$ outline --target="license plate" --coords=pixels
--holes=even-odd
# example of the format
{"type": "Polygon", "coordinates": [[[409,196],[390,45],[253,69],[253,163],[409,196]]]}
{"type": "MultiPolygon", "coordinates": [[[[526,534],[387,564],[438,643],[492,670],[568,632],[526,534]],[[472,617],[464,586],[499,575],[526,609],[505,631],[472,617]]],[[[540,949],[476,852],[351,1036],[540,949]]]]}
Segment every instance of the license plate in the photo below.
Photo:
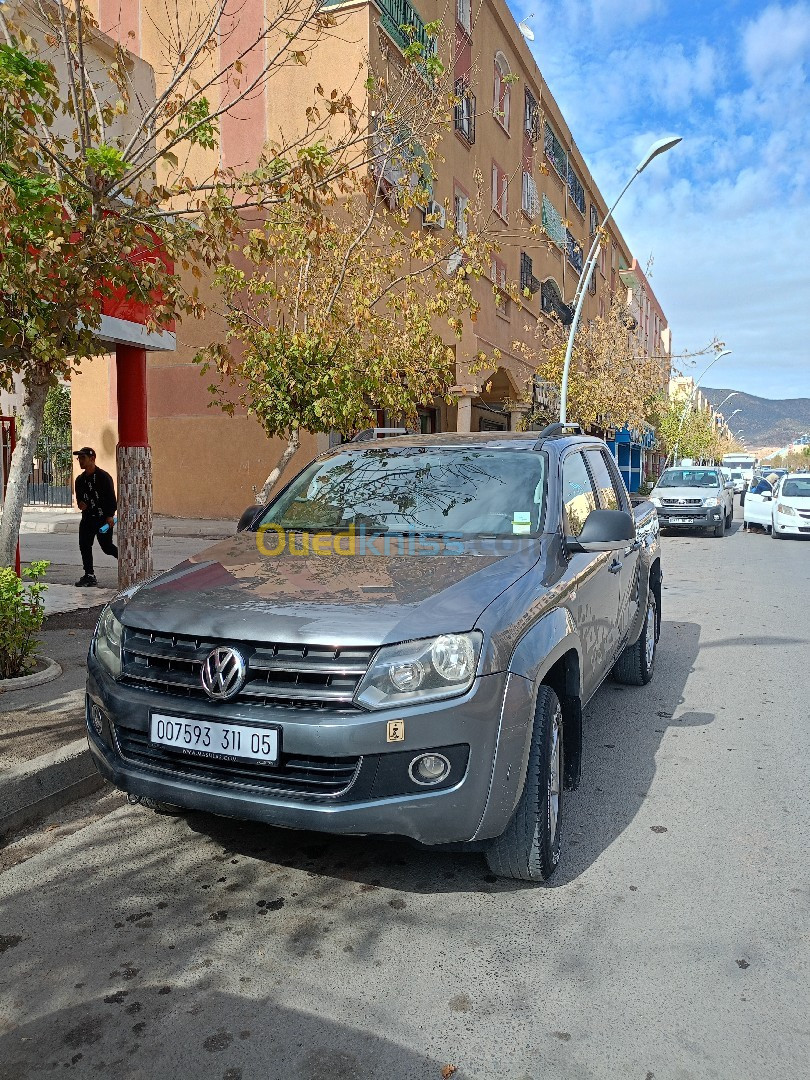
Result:
{"type": "Polygon", "coordinates": [[[260,728],[234,724],[197,720],[154,713],[151,716],[150,738],[152,743],[182,750],[192,755],[221,758],[260,760],[265,763],[276,764],[279,756],[279,731],[275,728],[260,728]]]}
{"type": "Polygon", "coordinates": [[[671,524],[693,524],[695,519],[691,518],[686,518],[674,517],[669,519],[671,524]]]}

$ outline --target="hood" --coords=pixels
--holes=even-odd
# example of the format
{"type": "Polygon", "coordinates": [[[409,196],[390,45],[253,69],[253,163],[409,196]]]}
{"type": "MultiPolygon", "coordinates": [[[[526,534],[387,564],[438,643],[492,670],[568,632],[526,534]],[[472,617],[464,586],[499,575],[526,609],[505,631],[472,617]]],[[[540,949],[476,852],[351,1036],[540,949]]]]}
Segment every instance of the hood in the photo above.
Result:
{"type": "Polygon", "coordinates": [[[669,500],[702,500],[709,497],[720,496],[720,490],[714,486],[704,488],[700,487],[676,487],[654,488],[650,497],[654,497],[669,500]]]}
{"type": "Polygon", "coordinates": [[[126,626],[158,632],[247,641],[371,646],[471,629],[485,608],[538,561],[541,541],[524,537],[510,543],[491,541],[448,545],[424,541],[434,553],[392,554],[261,555],[257,547],[257,533],[245,532],[220,542],[140,587],[117,613],[126,626]]]}

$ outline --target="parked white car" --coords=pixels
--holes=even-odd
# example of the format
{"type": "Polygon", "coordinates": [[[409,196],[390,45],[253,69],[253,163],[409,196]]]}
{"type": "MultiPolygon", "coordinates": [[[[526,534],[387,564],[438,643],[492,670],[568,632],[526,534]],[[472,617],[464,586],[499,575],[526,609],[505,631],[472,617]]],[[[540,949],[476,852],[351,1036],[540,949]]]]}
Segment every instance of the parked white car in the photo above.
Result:
{"type": "Polygon", "coordinates": [[[746,485],[746,480],[741,470],[731,470],[731,481],[733,484],[735,494],[741,494],[745,491],[746,485]]]}
{"type": "Polygon", "coordinates": [[[782,477],[778,484],[771,503],[772,513],[772,537],[776,539],[786,536],[810,535],[810,473],[796,473],[782,477]]]}

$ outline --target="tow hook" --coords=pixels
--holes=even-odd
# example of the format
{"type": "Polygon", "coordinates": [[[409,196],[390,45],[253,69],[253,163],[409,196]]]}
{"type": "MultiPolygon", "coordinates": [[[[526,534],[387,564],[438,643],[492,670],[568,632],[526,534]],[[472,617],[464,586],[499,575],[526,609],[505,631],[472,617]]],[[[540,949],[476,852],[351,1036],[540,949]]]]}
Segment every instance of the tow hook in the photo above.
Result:
{"type": "Polygon", "coordinates": [[[127,800],[130,805],[140,805],[147,809],[150,809],[159,814],[176,815],[183,813],[183,808],[175,805],[158,801],[146,796],[140,796],[133,793],[127,793],[127,800]]]}

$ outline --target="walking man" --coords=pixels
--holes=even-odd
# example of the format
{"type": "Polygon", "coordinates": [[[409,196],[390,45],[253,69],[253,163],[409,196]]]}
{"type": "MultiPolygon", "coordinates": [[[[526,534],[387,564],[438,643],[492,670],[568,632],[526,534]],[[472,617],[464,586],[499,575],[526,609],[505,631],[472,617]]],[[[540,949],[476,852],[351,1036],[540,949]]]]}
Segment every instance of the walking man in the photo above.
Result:
{"type": "Polygon", "coordinates": [[[117,504],[113,481],[109,473],[97,466],[95,451],[88,446],[73,452],[83,472],[76,478],[75,491],[77,504],[82,514],[79,530],[79,544],[84,570],[83,576],[75,583],[77,587],[96,587],[97,581],[94,573],[93,554],[93,543],[97,539],[103,552],[117,559],[118,551],[113,541],[113,528],[117,504]]]}

